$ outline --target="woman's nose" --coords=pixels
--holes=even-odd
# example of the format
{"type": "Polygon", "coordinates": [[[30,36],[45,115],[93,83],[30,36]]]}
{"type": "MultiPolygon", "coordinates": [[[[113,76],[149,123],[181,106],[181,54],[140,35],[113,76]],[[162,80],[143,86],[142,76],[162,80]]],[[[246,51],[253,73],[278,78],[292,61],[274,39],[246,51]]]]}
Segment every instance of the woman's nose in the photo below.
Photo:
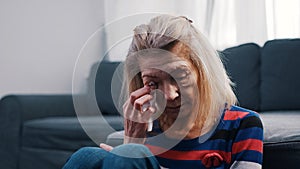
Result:
{"type": "Polygon", "coordinates": [[[177,85],[171,84],[165,84],[164,87],[164,91],[165,99],[170,101],[173,100],[175,100],[178,96],[179,98],[179,90],[177,85]]]}

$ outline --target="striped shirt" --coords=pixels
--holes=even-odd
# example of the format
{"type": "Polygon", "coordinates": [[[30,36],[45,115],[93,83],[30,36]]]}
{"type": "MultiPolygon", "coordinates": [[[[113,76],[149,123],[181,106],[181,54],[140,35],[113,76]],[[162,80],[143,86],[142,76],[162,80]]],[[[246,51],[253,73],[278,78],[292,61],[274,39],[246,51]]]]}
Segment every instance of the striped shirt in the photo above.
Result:
{"type": "MultiPolygon", "coordinates": [[[[145,144],[156,157],[162,167],[174,169],[213,168],[223,169],[224,168],[235,168],[252,169],[261,168],[263,148],[263,129],[261,121],[257,113],[237,106],[232,106],[229,110],[225,109],[217,126],[214,130],[198,138],[178,141],[176,145],[169,148],[166,145],[171,141],[175,141],[164,136],[158,139],[155,137],[148,137],[145,144]],[[158,154],[162,149],[163,153],[158,154]]],[[[162,133],[157,122],[155,122],[153,128],[154,132],[162,133]]]]}

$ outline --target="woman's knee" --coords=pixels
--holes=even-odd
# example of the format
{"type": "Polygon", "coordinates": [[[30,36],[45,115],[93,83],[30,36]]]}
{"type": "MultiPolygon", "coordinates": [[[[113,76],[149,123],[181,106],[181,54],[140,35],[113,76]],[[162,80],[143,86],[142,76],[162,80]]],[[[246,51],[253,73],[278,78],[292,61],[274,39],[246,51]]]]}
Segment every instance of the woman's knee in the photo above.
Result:
{"type": "Polygon", "coordinates": [[[100,168],[102,164],[102,162],[105,156],[107,156],[108,152],[100,148],[96,147],[85,147],[81,148],[71,155],[71,156],[66,163],[63,169],[71,169],[96,168],[100,168]]]}
{"type": "Polygon", "coordinates": [[[132,158],[141,158],[153,156],[153,155],[148,148],[144,145],[140,144],[135,144],[132,143],[128,144],[124,144],[116,147],[110,152],[112,153],[120,156],[132,158]]]}
{"type": "Polygon", "coordinates": [[[109,158],[105,158],[103,165],[103,168],[107,168],[126,169],[130,168],[143,169],[148,168],[155,169],[159,169],[159,163],[147,147],[143,145],[139,144],[125,144],[115,147],[111,152],[109,158]]]}

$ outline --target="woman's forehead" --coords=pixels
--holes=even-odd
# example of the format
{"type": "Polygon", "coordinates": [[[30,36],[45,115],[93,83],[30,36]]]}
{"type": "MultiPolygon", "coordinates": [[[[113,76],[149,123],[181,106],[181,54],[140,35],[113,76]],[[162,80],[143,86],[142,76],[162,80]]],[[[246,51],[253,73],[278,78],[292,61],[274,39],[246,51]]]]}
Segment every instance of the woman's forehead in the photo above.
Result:
{"type": "Polygon", "coordinates": [[[139,61],[139,65],[141,72],[146,72],[144,73],[151,72],[155,72],[159,73],[160,72],[164,72],[171,73],[177,70],[190,70],[191,68],[189,62],[185,60],[179,59],[181,60],[169,60],[167,61],[163,59],[143,59],[139,61]]]}
{"type": "Polygon", "coordinates": [[[185,71],[185,70],[189,70],[189,68],[185,67],[177,67],[166,69],[168,68],[162,68],[162,69],[155,67],[156,68],[152,67],[148,67],[150,68],[145,68],[141,70],[142,74],[157,73],[157,74],[166,73],[172,73],[176,72],[180,70],[185,71]]]}
{"type": "Polygon", "coordinates": [[[155,68],[163,68],[167,69],[180,66],[189,66],[190,62],[189,64],[190,61],[184,58],[178,56],[168,51],[164,51],[154,52],[150,51],[140,57],[138,57],[138,63],[140,67],[140,69],[152,67],[155,68]]]}

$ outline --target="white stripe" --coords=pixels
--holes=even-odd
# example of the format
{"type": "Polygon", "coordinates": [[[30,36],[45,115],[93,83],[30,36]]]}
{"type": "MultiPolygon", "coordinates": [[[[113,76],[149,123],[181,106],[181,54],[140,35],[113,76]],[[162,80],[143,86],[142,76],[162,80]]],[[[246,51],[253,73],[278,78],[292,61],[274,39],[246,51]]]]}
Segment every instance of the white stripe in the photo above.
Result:
{"type": "Polygon", "coordinates": [[[260,169],[262,168],[261,164],[256,163],[252,162],[244,161],[235,161],[230,168],[231,169],[260,169]]]}

